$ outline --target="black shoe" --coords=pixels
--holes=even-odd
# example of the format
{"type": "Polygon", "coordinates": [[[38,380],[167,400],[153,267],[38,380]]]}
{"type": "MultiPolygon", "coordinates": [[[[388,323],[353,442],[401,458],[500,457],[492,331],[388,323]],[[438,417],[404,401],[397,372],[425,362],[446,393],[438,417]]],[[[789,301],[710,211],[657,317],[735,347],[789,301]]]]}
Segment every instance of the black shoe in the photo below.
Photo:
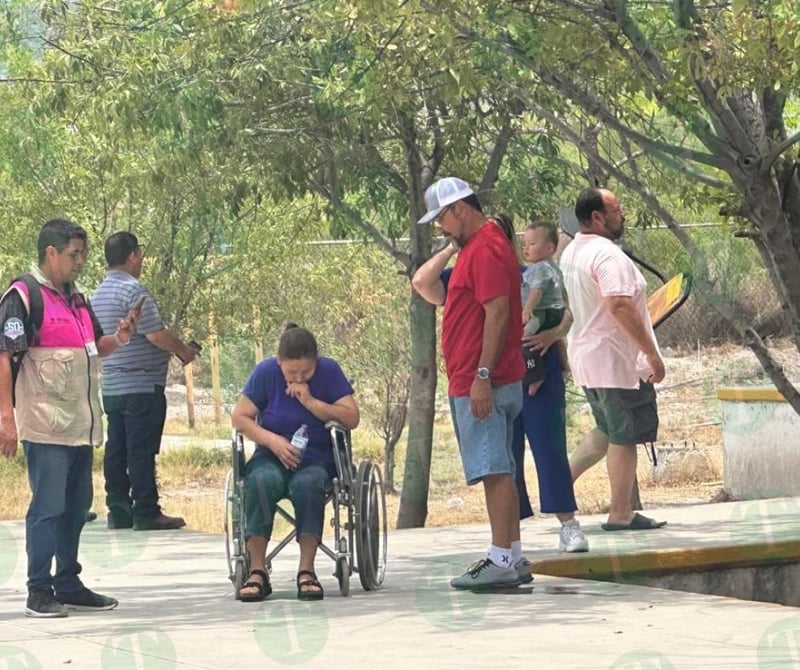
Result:
{"type": "Polygon", "coordinates": [[[107,515],[107,528],[112,529],[129,529],[133,527],[133,520],[132,515],[128,514],[126,515],[119,512],[109,512],[107,515]]]}
{"type": "Polygon", "coordinates": [[[85,587],[75,593],[65,594],[59,593],[56,597],[66,608],[77,610],[102,611],[114,609],[119,604],[116,599],[96,593],[85,587]]]}
{"type": "Polygon", "coordinates": [[[29,591],[26,603],[25,616],[41,618],[48,618],[65,617],[69,615],[67,609],[55,596],[51,587],[44,589],[38,589],[29,591]]]}
{"type": "Polygon", "coordinates": [[[107,517],[107,527],[110,529],[124,529],[133,528],[132,502],[129,496],[125,494],[106,494],[106,504],[108,512],[107,517]]]}
{"type": "Polygon", "coordinates": [[[143,518],[135,517],[133,523],[134,530],[167,530],[178,529],[186,525],[185,520],[181,517],[172,517],[160,513],[158,516],[150,518],[143,518]]]}
{"type": "Polygon", "coordinates": [[[87,511],[85,515],[85,522],[87,523],[92,522],[96,520],[98,516],[96,512],[91,511],[87,511]]]}

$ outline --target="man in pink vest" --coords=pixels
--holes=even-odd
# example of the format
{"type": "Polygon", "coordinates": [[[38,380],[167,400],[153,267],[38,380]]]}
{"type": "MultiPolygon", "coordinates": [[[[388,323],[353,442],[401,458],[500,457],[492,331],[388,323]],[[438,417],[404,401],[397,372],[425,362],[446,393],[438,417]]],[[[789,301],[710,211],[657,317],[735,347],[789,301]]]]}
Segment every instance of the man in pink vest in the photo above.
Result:
{"type": "Polygon", "coordinates": [[[86,299],[74,286],[88,253],[86,231],[68,220],[48,220],[38,236],[38,265],[31,273],[39,285],[43,304],[43,320],[37,333],[31,323],[28,287],[19,280],[0,298],[0,324],[4,330],[0,339],[0,453],[7,457],[16,457],[18,439],[23,444],[32,496],[26,519],[27,582],[28,592],[25,615],[35,617],[64,617],[69,609],[90,610],[110,610],[119,604],[115,599],[91,591],[81,582],[78,555],[80,535],[93,497],[92,478],[93,447],[103,443],[102,418],[98,389],[98,357],[108,355],[128,342],[135,331],[135,314],[119,321],[114,334],[104,335],[86,299]],[[15,386],[16,416],[12,396],[12,356],[23,354],[15,386]],[[55,558],[55,575],[51,570],[55,558]]]}

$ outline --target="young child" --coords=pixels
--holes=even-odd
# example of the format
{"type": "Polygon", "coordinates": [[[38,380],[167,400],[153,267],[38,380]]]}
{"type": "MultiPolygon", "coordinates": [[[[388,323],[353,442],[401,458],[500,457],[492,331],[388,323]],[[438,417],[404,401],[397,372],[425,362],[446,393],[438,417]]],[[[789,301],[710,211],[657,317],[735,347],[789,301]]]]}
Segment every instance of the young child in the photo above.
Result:
{"type": "MultiPolygon", "coordinates": [[[[563,318],[565,307],[563,280],[559,267],[552,259],[558,245],[558,230],[551,221],[536,221],[527,226],[523,235],[523,248],[522,253],[524,260],[530,264],[522,275],[522,291],[524,335],[531,335],[557,326],[563,318]]],[[[534,395],[544,380],[541,352],[523,346],[523,354],[526,364],[526,374],[522,382],[528,386],[528,395],[534,395]]],[[[567,371],[563,342],[559,341],[559,351],[567,371]]]]}

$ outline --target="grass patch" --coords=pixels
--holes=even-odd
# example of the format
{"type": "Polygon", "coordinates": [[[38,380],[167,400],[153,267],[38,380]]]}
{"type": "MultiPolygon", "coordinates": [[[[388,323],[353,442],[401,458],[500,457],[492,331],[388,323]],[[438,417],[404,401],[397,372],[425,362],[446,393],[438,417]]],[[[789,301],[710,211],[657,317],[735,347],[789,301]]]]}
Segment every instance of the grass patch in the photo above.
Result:
{"type": "Polygon", "coordinates": [[[186,468],[191,469],[209,469],[220,468],[227,469],[231,463],[231,453],[229,448],[209,448],[197,443],[191,443],[187,446],[168,450],[158,456],[158,465],[160,470],[168,470],[172,469],[179,470],[186,468]]]}
{"type": "Polygon", "coordinates": [[[168,419],[165,424],[164,434],[185,437],[192,437],[200,439],[230,439],[231,435],[231,427],[227,415],[222,423],[217,425],[214,421],[207,419],[198,419],[195,424],[195,428],[190,428],[185,419],[168,419]]]}

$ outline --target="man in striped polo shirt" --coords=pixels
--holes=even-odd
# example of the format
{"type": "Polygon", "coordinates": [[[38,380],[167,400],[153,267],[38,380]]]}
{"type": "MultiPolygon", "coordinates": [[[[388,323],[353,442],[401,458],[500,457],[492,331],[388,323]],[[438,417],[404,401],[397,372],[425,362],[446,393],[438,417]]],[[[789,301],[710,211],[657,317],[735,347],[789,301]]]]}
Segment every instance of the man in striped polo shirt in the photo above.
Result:
{"type": "Polygon", "coordinates": [[[109,270],[106,277],[91,298],[91,304],[102,326],[113,329],[120,317],[140,304],[137,332],[128,345],[102,361],[102,393],[104,409],[107,416],[107,439],[104,463],[108,528],[133,528],[137,530],[164,530],[180,528],[186,524],[183,518],[167,516],[161,511],[155,473],[155,458],[159,451],[166,414],[165,386],[170,355],[175,354],[187,365],[197,356],[195,350],[166,328],[152,295],[139,281],[142,268],[143,251],[136,236],[128,232],[118,232],[106,239],[104,251],[109,270]]]}

